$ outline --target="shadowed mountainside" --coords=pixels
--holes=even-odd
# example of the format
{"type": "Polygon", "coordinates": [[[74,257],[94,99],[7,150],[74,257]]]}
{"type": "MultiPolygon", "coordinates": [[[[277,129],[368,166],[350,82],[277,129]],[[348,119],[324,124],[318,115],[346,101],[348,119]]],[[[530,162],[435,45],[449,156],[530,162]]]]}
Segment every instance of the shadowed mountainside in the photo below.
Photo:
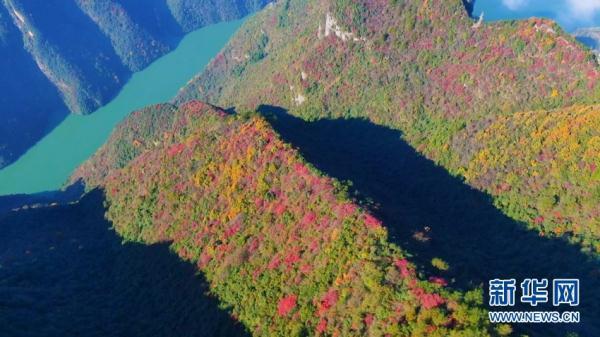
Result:
{"type": "Polygon", "coordinates": [[[13,337],[54,336],[222,336],[247,336],[243,327],[217,306],[217,300],[204,294],[209,290],[203,277],[198,275],[194,266],[182,261],[170,251],[167,244],[143,245],[130,243],[122,244],[120,238],[109,228],[111,224],[104,219],[103,195],[95,190],[82,199],[78,204],[27,210],[0,215],[0,227],[2,231],[0,238],[0,335],[13,337]]]}
{"type": "Polygon", "coordinates": [[[577,331],[583,336],[594,336],[600,334],[600,323],[594,320],[600,313],[600,307],[594,299],[600,296],[600,265],[563,240],[540,237],[537,233],[524,230],[523,226],[500,212],[493,204],[489,196],[470,187],[415,151],[403,139],[399,131],[375,125],[364,119],[326,119],[308,122],[288,114],[282,108],[262,106],[260,110],[287,142],[298,148],[302,155],[320,170],[338,179],[351,181],[359,199],[371,204],[372,209],[388,228],[391,240],[414,254],[413,260],[429,275],[439,275],[440,271],[432,267],[431,260],[436,257],[448,262],[450,269],[442,272],[442,276],[456,281],[451,286],[463,289],[480,284],[487,285],[488,280],[495,278],[557,278],[572,277],[581,279],[582,298],[587,298],[580,308],[582,315],[582,325],[527,326],[515,325],[515,327],[536,336],[564,335],[567,331],[577,331]]]}
{"type": "Polygon", "coordinates": [[[11,162],[66,117],[68,110],[59,95],[57,90],[38,68],[34,60],[24,48],[21,34],[13,24],[7,11],[0,3],[0,54],[2,58],[0,65],[0,72],[2,76],[0,83],[0,105],[2,109],[0,120],[0,169],[11,162]]]}

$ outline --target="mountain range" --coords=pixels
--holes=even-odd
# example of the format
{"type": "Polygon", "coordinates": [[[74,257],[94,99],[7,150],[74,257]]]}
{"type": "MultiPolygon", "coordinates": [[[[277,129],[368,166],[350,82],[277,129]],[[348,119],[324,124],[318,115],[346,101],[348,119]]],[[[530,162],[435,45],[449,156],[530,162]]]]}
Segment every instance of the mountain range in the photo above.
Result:
{"type": "MultiPolygon", "coordinates": [[[[219,297],[255,335],[337,334],[342,335],[504,335],[513,330],[506,326],[488,327],[479,315],[481,298],[471,291],[489,275],[501,272],[524,277],[533,271],[540,275],[559,276],[557,264],[568,263],[569,274],[583,279],[590,294],[596,294],[592,273],[598,270],[599,234],[599,123],[600,71],[594,54],[552,21],[534,18],[526,21],[482,23],[470,18],[462,2],[377,2],[289,0],[271,5],[249,20],[218,56],[170,103],[136,112],[117,129],[106,145],[75,173],[73,180],[83,179],[89,188],[100,187],[106,191],[109,218],[124,239],[147,243],[168,241],[181,257],[198,265],[219,297]],[[397,291],[419,299],[402,301],[403,309],[441,317],[437,321],[388,312],[392,304],[379,305],[379,315],[357,303],[372,303],[368,295],[358,295],[360,285],[326,290],[324,285],[341,282],[339,274],[319,271],[318,275],[339,275],[329,280],[312,278],[314,266],[329,270],[331,261],[348,261],[349,283],[364,272],[383,275],[364,265],[362,251],[368,232],[349,238],[342,254],[329,246],[339,244],[340,236],[324,234],[327,222],[339,220],[353,233],[386,227],[382,241],[387,248],[367,248],[379,252],[368,260],[390,255],[391,266],[377,262],[378,268],[399,272],[402,280],[414,271],[423,289],[435,289],[451,278],[450,289],[461,289],[454,295],[416,291],[410,283],[397,291]],[[469,324],[459,322],[447,296],[471,310],[469,324]],[[340,203],[352,202],[352,214],[360,214],[356,223],[334,213],[340,203]],[[391,252],[399,246],[414,254],[415,268],[391,252]],[[323,314],[322,304],[328,294],[333,298],[336,315],[323,314]],[[499,255],[510,259],[512,267],[504,266],[499,255]],[[222,110],[194,99],[204,100],[228,109],[222,110]],[[351,182],[346,186],[330,176],[351,182]],[[362,266],[354,273],[351,266],[358,263],[362,266]],[[298,146],[298,154],[288,146],[298,146]]],[[[551,331],[542,327],[519,327],[518,333],[567,334],[569,327],[551,331]]],[[[387,283],[379,279],[370,293],[381,303],[389,303],[379,295],[387,283]]],[[[581,333],[593,335],[598,328],[593,324],[576,328],[581,333]]],[[[592,303],[581,308],[592,317],[598,310],[592,303]]]]}
{"type": "MultiPolygon", "coordinates": [[[[577,336],[600,335],[598,317],[600,232],[600,73],[597,56],[551,20],[539,19],[485,23],[469,17],[470,1],[354,0],[279,0],[248,19],[225,48],[172,101],[135,111],[117,126],[107,142],[71,176],[70,182],[84,182],[88,193],[83,205],[88,208],[102,194],[107,219],[126,244],[164,245],[203,274],[210,294],[254,336],[577,336]],[[493,278],[576,278],[581,280],[581,324],[490,324],[484,284],[493,278]]],[[[181,30],[200,21],[178,12],[173,2],[166,2],[181,30]]],[[[92,17],[103,9],[82,1],[77,4],[92,17]]],[[[146,62],[138,58],[120,59],[124,68],[146,62]]],[[[556,310],[551,305],[539,305],[539,310],[556,310]]],[[[113,27],[98,18],[98,27],[113,27]]]]}

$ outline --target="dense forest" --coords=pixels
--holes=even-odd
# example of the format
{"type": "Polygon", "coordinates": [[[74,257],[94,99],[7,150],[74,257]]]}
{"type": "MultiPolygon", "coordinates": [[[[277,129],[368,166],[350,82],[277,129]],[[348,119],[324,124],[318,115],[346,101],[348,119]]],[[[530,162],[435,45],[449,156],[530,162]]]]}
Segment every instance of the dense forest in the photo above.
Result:
{"type": "Polygon", "coordinates": [[[83,114],[90,113],[110,101],[127,81],[133,72],[141,70],[159,57],[172,50],[186,33],[212,23],[240,18],[264,6],[267,1],[248,0],[200,2],[183,0],[121,1],[104,0],[96,1],[80,0],[46,1],[1,0],[0,5],[0,49],[4,58],[0,70],[10,81],[3,81],[1,102],[4,110],[0,124],[0,168],[10,163],[59,123],[70,112],[83,114]]]}
{"type": "Polygon", "coordinates": [[[147,243],[172,242],[172,249],[183,258],[196,264],[210,282],[210,289],[232,313],[256,335],[322,335],[485,336],[510,334],[510,326],[489,327],[482,303],[481,289],[462,292],[447,290],[445,278],[434,276],[425,281],[402,249],[388,241],[387,232],[380,220],[349,199],[345,185],[320,173],[284,142],[263,117],[249,113],[228,116],[224,111],[200,102],[190,102],[178,108],[168,105],[156,106],[137,112],[120,125],[111,138],[90,161],[80,168],[73,178],[86,180],[88,188],[99,186],[105,190],[108,208],[107,216],[124,240],[147,243]]]}
{"type": "Polygon", "coordinates": [[[179,94],[178,102],[199,98],[224,106],[252,110],[263,104],[281,107],[306,120],[325,118],[366,118],[376,124],[390,127],[403,133],[402,137],[420,152],[475,187],[494,196],[496,205],[507,214],[547,237],[563,237],[579,244],[592,255],[600,252],[598,241],[598,176],[595,169],[599,164],[598,149],[597,106],[590,105],[600,100],[600,71],[595,55],[551,21],[534,18],[528,20],[487,23],[476,22],[468,16],[461,1],[324,1],[289,0],[281,2],[250,20],[212,64],[179,94]],[[591,122],[581,131],[576,129],[583,120],[591,122]],[[517,153],[521,156],[518,160],[507,161],[517,153]],[[575,128],[575,134],[564,133],[575,128]]]}

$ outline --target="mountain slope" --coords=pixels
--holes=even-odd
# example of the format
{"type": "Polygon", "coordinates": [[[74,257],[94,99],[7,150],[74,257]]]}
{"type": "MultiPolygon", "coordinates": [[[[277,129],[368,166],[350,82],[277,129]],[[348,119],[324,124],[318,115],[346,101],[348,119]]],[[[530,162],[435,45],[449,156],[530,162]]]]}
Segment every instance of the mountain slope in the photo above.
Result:
{"type": "Polygon", "coordinates": [[[173,111],[172,105],[157,106],[135,114],[122,124],[96,156],[78,170],[73,179],[82,178],[92,187],[98,184],[105,189],[108,206],[107,214],[118,233],[128,240],[150,243],[168,241],[180,256],[197,264],[211,285],[211,289],[239,320],[257,335],[317,335],[474,336],[497,335],[486,323],[485,312],[479,308],[482,300],[478,292],[452,293],[445,289],[443,279],[422,280],[400,249],[387,241],[387,233],[380,221],[349,200],[342,185],[312,168],[274,132],[265,120],[255,115],[227,116],[223,111],[199,102],[191,102],[173,111]],[[134,133],[136,138],[122,138],[134,133]]]}
{"type": "Polygon", "coordinates": [[[7,125],[7,133],[0,134],[0,168],[15,159],[64,118],[69,111],[80,114],[91,113],[114,97],[134,71],[139,71],[161,56],[173,49],[186,33],[212,23],[241,17],[264,6],[268,1],[241,0],[222,2],[204,2],[200,10],[193,5],[199,3],[181,0],[123,1],[56,0],[44,1],[2,0],[0,4],[0,47],[3,53],[2,69],[6,68],[4,86],[11,86],[2,92],[3,111],[9,111],[1,116],[0,125],[7,125]],[[35,92],[36,100],[31,100],[31,92],[35,92]]]}
{"type": "MultiPolygon", "coordinates": [[[[252,18],[209,67],[178,95],[178,102],[199,98],[222,106],[253,109],[262,104],[282,107],[303,119],[365,117],[375,123],[401,130],[411,145],[455,174],[462,176],[472,185],[497,197],[497,204],[503,211],[539,230],[542,235],[565,235],[594,251],[598,251],[596,208],[587,206],[595,204],[595,195],[578,189],[559,192],[570,197],[571,201],[557,201],[549,207],[538,207],[536,199],[551,187],[541,185],[516,199],[509,196],[528,189],[528,183],[516,181],[514,186],[498,187],[498,180],[480,180],[476,156],[487,149],[477,139],[489,128],[520,111],[538,110],[552,113],[572,104],[591,104],[600,101],[600,71],[593,55],[552,21],[539,19],[481,24],[469,18],[461,1],[323,1],[291,0],[278,3],[252,18]],[[560,225],[555,220],[555,212],[560,212],[560,225]]],[[[537,174],[548,177],[542,183],[560,187],[566,180],[565,176],[550,175],[550,166],[541,164],[537,174]]],[[[519,162],[520,167],[503,167],[501,163],[488,163],[490,169],[512,173],[531,172],[530,162],[519,162]]],[[[488,147],[496,142],[516,144],[518,135],[489,133],[488,147]]],[[[584,187],[590,180],[581,175],[572,177],[575,185],[584,187]]],[[[522,150],[534,159],[537,155],[534,143],[522,150]]],[[[574,167],[579,164],[571,156],[561,165],[574,167]]],[[[569,110],[553,114],[558,118],[569,118],[569,110]]],[[[596,187],[599,180],[594,176],[591,183],[596,187]]]]}
{"type": "Polygon", "coordinates": [[[0,71],[3,75],[3,79],[0,83],[0,104],[2,108],[0,127],[0,168],[11,162],[39,139],[51,128],[66,116],[68,111],[60,97],[57,90],[38,68],[35,62],[24,48],[23,42],[20,31],[13,25],[9,13],[0,4],[0,53],[3,57],[0,63],[0,71]]]}
{"type": "Polygon", "coordinates": [[[596,252],[600,251],[600,105],[576,105],[556,110],[524,112],[498,118],[486,128],[474,135],[473,142],[477,143],[475,153],[465,171],[465,178],[479,189],[486,189],[495,196],[497,204],[513,217],[524,222],[533,221],[533,225],[540,230],[542,234],[557,235],[566,234],[580,240],[584,246],[593,247],[596,252]]]}
{"type": "Polygon", "coordinates": [[[57,87],[65,103],[71,111],[78,113],[90,112],[116,94],[117,88],[125,82],[129,73],[113,50],[109,40],[97,29],[93,22],[81,14],[76,4],[70,1],[58,3],[54,1],[35,2],[4,0],[5,6],[10,13],[15,24],[22,33],[25,47],[46,77],[57,87]]]}
{"type": "Polygon", "coordinates": [[[168,6],[173,16],[186,33],[187,32],[209,24],[224,20],[229,20],[240,17],[260,9],[271,1],[267,0],[226,1],[228,2],[216,0],[201,1],[189,0],[166,0],[168,6]]]}
{"type": "MultiPolygon", "coordinates": [[[[172,45],[169,40],[174,40],[177,35],[182,33],[179,31],[172,31],[170,39],[153,35],[142,26],[134,21],[134,19],[123,5],[113,1],[95,1],[77,0],[76,2],[79,7],[100,29],[110,40],[112,45],[123,64],[133,71],[139,71],[149,64],[151,61],[168,52],[172,45]]],[[[152,26],[158,23],[148,19],[146,22],[152,26]]]]}

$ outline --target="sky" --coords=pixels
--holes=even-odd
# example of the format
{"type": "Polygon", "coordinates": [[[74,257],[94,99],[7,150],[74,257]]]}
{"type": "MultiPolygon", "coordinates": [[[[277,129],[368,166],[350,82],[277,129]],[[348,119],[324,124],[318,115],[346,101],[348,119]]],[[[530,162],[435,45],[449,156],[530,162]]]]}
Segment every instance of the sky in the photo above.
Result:
{"type": "Polygon", "coordinates": [[[484,18],[489,20],[508,19],[518,19],[533,16],[539,16],[554,19],[568,31],[572,31],[578,28],[589,27],[600,27],[600,0],[475,0],[475,14],[478,15],[482,11],[485,13],[484,18]]]}

